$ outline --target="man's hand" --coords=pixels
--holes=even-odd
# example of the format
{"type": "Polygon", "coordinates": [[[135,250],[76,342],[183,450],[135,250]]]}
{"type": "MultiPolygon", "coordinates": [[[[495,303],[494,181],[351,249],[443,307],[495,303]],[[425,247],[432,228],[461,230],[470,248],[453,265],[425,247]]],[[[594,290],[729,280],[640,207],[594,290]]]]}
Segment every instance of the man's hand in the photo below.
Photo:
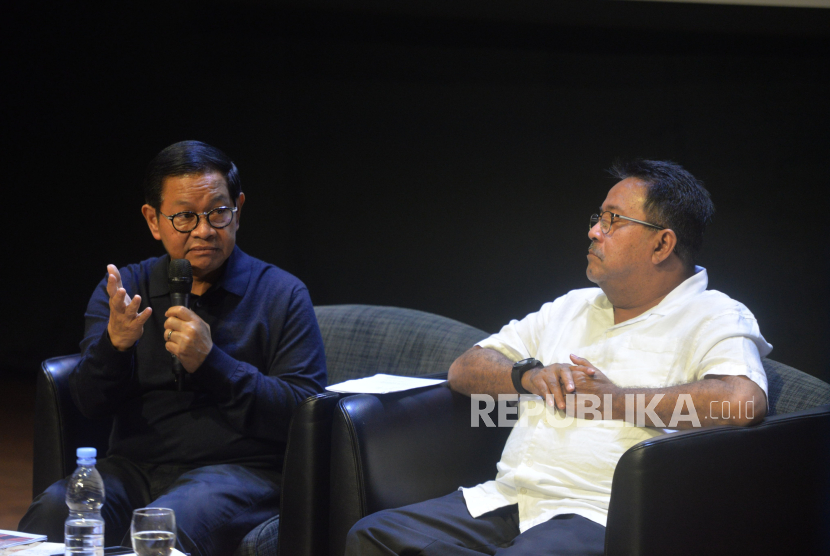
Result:
{"type": "Polygon", "coordinates": [[[623,390],[611,382],[602,372],[586,359],[571,354],[571,359],[575,365],[571,367],[575,390],[574,405],[566,408],[566,414],[580,416],[589,420],[593,418],[591,409],[598,411],[604,416],[612,415],[613,405],[613,400],[623,395],[623,390]],[[611,394],[611,406],[606,410],[605,403],[605,394],[611,394]],[[594,398],[587,398],[590,394],[594,398]]]}
{"type": "Polygon", "coordinates": [[[182,306],[173,306],[165,314],[167,318],[164,325],[164,332],[165,348],[172,354],[178,357],[183,366],[188,373],[194,373],[201,365],[213,347],[209,325],[191,310],[182,306]]]}
{"type": "Polygon", "coordinates": [[[602,372],[586,359],[577,356],[572,354],[570,357],[574,364],[571,369],[574,387],[574,392],[582,394],[593,394],[601,397],[605,394],[618,394],[622,390],[612,383],[602,372]]]}
{"type": "Polygon", "coordinates": [[[149,306],[139,313],[141,298],[138,294],[131,299],[122,285],[120,273],[114,265],[107,265],[108,276],[106,288],[109,299],[110,316],[107,329],[111,343],[118,351],[125,351],[131,348],[143,334],[143,326],[152,314],[152,310],[149,306]]]}
{"type": "Polygon", "coordinates": [[[531,393],[541,396],[551,406],[556,405],[561,411],[566,409],[565,394],[575,393],[576,387],[574,370],[578,370],[580,377],[591,377],[596,370],[589,364],[581,365],[587,361],[571,354],[571,358],[575,365],[562,364],[558,363],[534,369],[526,372],[522,377],[522,386],[531,393]]]}
{"type": "MultiPolygon", "coordinates": [[[[578,406],[580,401],[578,394],[592,394],[599,397],[600,403],[604,401],[603,394],[617,395],[620,389],[612,383],[604,374],[587,360],[572,354],[570,357],[573,364],[555,364],[529,371],[522,377],[522,385],[529,391],[546,399],[549,405],[555,404],[560,410],[576,411],[576,408],[566,407],[566,394],[577,394],[576,399],[578,406]]],[[[603,409],[600,404],[597,409],[603,409]]]]}

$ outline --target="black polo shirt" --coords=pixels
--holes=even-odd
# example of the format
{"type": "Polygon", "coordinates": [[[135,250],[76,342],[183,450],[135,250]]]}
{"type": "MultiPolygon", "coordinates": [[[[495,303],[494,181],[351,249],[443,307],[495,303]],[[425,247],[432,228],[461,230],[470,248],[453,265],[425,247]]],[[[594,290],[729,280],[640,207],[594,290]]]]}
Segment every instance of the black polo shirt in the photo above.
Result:
{"type": "Polygon", "coordinates": [[[114,416],[114,422],[108,455],[120,455],[137,462],[194,464],[237,463],[281,468],[287,431],[292,411],[302,400],[323,390],[326,384],[325,356],[322,341],[309,294],[304,284],[291,274],[249,256],[236,247],[225,265],[223,276],[203,295],[194,297],[190,308],[210,326],[214,346],[197,372],[187,376],[187,391],[176,391],[170,354],[164,349],[164,314],[170,305],[167,277],[168,256],[150,259],[120,269],[123,285],[129,296],[141,295],[141,310],[148,306],[154,309],[141,338],[132,349],[120,353],[112,345],[106,332],[110,310],[105,278],[95,290],[86,310],[86,333],[81,343],[82,359],[71,375],[72,398],[87,417],[114,416]]]}

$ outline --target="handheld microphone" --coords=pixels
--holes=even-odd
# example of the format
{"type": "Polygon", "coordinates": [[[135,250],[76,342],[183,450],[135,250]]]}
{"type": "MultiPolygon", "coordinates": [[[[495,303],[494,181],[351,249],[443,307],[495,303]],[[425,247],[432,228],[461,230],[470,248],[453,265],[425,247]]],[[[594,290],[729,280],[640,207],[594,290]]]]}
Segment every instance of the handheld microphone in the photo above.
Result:
{"type": "MultiPolygon", "coordinates": [[[[168,268],[168,282],[170,293],[171,306],[183,306],[189,309],[192,284],[192,270],[190,262],[185,259],[171,259],[168,268]]],[[[185,370],[177,357],[173,354],[172,371],[175,377],[178,391],[182,391],[184,386],[185,374],[185,370]]]]}

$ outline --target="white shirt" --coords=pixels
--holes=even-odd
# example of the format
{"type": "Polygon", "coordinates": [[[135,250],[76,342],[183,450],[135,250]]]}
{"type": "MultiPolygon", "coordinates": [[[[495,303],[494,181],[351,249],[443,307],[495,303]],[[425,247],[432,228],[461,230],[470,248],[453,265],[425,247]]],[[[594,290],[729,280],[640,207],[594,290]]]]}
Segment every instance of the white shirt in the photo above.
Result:
{"type": "MultiPolygon", "coordinates": [[[[763,338],[755,318],[744,305],[717,291],[707,291],[708,277],[705,269],[696,266],[696,274],[682,283],[657,305],[640,316],[615,325],[612,306],[600,288],[573,290],[519,321],[514,320],[492,336],[478,343],[479,347],[495,349],[514,361],[534,357],[546,365],[571,362],[570,353],[587,359],[618,386],[658,388],[697,381],[708,375],[745,375],[767,392],[767,381],[760,358],[773,349],[763,338]]],[[[519,406],[519,418],[505,445],[496,479],[472,488],[462,488],[467,506],[473,518],[508,504],[518,504],[521,532],[564,513],[575,513],[605,526],[614,469],[623,452],[638,443],[671,430],[637,427],[622,420],[592,420],[569,418],[561,411],[546,407],[539,396],[522,394],[519,406]]]]}

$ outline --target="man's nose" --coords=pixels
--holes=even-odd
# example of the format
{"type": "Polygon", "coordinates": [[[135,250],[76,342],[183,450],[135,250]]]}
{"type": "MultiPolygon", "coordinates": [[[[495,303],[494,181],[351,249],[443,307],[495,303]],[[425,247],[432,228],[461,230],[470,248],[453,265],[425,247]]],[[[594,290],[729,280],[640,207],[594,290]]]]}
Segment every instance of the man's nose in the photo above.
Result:
{"type": "Polygon", "coordinates": [[[598,222],[589,228],[588,236],[591,241],[600,241],[603,235],[600,226],[600,222],[598,222]]]}
{"type": "Polygon", "coordinates": [[[190,232],[195,236],[200,238],[209,237],[216,233],[216,229],[212,227],[208,221],[208,217],[204,215],[200,215],[198,224],[196,228],[190,232]]]}

